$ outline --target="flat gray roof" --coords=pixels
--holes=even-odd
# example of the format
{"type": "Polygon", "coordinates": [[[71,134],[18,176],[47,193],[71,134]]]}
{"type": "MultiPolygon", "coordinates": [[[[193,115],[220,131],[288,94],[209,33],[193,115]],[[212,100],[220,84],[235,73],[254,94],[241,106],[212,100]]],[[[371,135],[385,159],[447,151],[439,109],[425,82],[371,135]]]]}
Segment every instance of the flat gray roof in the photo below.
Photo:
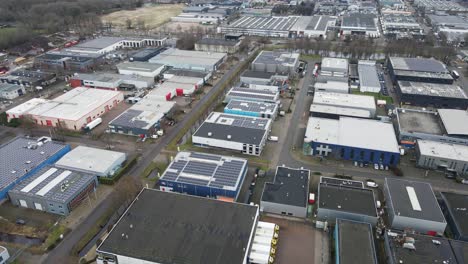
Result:
{"type": "Polygon", "coordinates": [[[275,73],[265,72],[260,72],[248,70],[247,70],[242,73],[241,77],[259,78],[260,79],[271,79],[271,77],[275,75],[275,73]]]}
{"type": "Polygon", "coordinates": [[[236,46],[239,42],[240,41],[227,40],[223,38],[205,38],[198,41],[197,44],[208,45],[213,45],[230,46],[236,46]]]}
{"type": "Polygon", "coordinates": [[[30,177],[14,187],[9,193],[13,192],[22,195],[26,195],[30,197],[37,197],[61,203],[66,203],[77,195],[92,182],[96,180],[96,176],[95,175],[68,170],[50,166],[47,166],[38,171],[30,177]]]}
{"type": "Polygon", "coordinates": [[[112,45],[123,40],[124,40],[124,38],[118,37],[101,37],[94,39],[83,42],[76,45],[74,47],[86,49],[100,50],[112,45]]]}
{"type": "Polygon", "coordinates": [[[323,183],[319,183],[319,208],[324,208],[333,210],[377,217],[377,210],[373,191],[369,189],[351,187],[339,185],[323,183]]]}
{"type": "Polygon", "coordinates": [[[403,70],[410,71],[425,72],[440,73],[444,73],[448,72],[447,68],[443,63],[439,61],[434,59],[424,58],[415,58],[393,57],[389,57],[390,61],[394,70],[403,70]]]}
{"type": "Polygon", "coordinates": [[[164,66],[163,64],[152,63],[146,62],[135,61],[133,62],[125,62],[117,64],[116,67],[120,70],[127,70],[143,72],[153,72],[159,70],[163,70],[161,69],[165,67],[164,66]]]}
{"type": "Polygon", "coordinates": [[[372,62],[368,61],[361,61],[358,65],[358,69],[360,85],[362,86],[379,87],[380,89],[380,82],[378,77],[376,65],[375,66],[375,61],[372,62]]]}
{"type": "Polygon", "coordinates": [[[223,25],[224,27],[244,29],[252,29],[267,30],[284,31],[288,31],[296,22],[300,18],[295,16],[283,17],[262,17],[246,16],[242,16],[236,20],[235,20],[228,25],[223,25]]]}
{"type": "Polygon", "coordinates": [[[244,173],[247,169],[247,160],[239,158],[217,155],[194,152],[179,152],[160,178],[160,180],[172,181],[178,183],[183,183],[195,185],[234,191],[239,190],[241,187],[244,173]]]}
{"type": "Polygon", "coordinates": [[[370,14],[365,14],[355,13],[343,17],[342,20],[342,27],[359,28],[363,28],[373,30],[377,30],[376,23],[376,15],[370,14]]]}
{"type": "Polygon", "coordinates": [[[251,101],[231,100],[230,101],[226,106],[225,109],[236,110],[248,112],[254,112],[262,114],[262,113],[266,114],[270,114],[272,115],[276,112],[278,111],[278,105],[274,103],[268,103],[251,101]]]}
{"type": "Polygon", "coordinates": [[[387,202],[391,203],[395,215],[399,215],[403,217],[439,222],[444,223],[446,222],[440,207],[430,184],[422,182],[397,179],[385,178],[385,184],[391,197],[386,197],[387,202]]]}
{"type": "Polygon", "coordinates": [[[449,84],[442,84],[428,83],[418,82],[402,81],[398,81],[398,85],[400,89],[403,94],[409,94],[439,97],[451,98],[468,99],[468,97],[460,86],[449,84]]]}
{"type": "Polygon", "coordinates": [[[301,207],[306,207],[309,193],[309,185],[310,171],[303,169],[296,169],[277,166],[276,173],[273,182],[265,182],[264,188],[261,199],[262,201],[301,207]]]}
{"type": "Polygon", "coordinates": [[[420,154],[429,157],[433,157],[441,159],[445,159],[456,160],[468,163],[468,146],[441,142],[436,141],[424,140],[418,140],[418,149],[420,154]]]}
{"type": "Polygon", "coordinates": [[[454,221],[457,231],[462,235],[468,235],[468,213],[467,209],[468,203],[468,195],[454,193],[442,192],[441,196],[445,203],[449,213],[454,221]]]}
{"type": "Polygon", "coordinates": [[[438,109],[437,111],[444,126],[448,134],[451,135],[468,136],[468,111],[464,110],[448,109],[438,109]]]}
{"type": "Polygon", "coordinates": [[[52,141],[51,141],[39,146],[37,140],[33,138],[28,138],[18,137],[0,146],[0,190],[15,182],[18,179],[24,176],[25,174],[44,162],[52,156],[64,149],[66,145],[52,141]]]}
{"type": "Polygon", "coordinates": [[[284,52],[268,51],[262,50],[252,63],[274,64],[290,66],[295,66],[296,63],[299,59],[300,54],[298,53],[284,52]]]}
{"type": "Polygon", "coordinates": [[[400,131],[401,132],[420,133],[436,135],[441,135],[445,134],[445,130],[439,119],[439,118],[436,112],[430,111],[415,110],[409,109],[397,108],[397,119],[400,131]]]}
{"type": "Polygon", "coordinates": [[[367,223],[358,222],[341,219],[337,219],[336,228],[338,228],[338,235],[339,251],[338,253],[339,257],[339,263],[344,264],[352,264],[356,263],[363,264],[377,264],[376,250],[375,250],[373,234],[371,225],[367,223]],[[359,244],[355,242],[359,240],[359,244]]]}
{"type": "Polygon", "coordinates": [[[233,203],[200,197],[144,188],[140,193],[97,249],[98,252],[110,253],[157,263],[230,264],[242,263],[248,253],[248,248],[258,216],[258,207],[239,203],[233,203]]]}

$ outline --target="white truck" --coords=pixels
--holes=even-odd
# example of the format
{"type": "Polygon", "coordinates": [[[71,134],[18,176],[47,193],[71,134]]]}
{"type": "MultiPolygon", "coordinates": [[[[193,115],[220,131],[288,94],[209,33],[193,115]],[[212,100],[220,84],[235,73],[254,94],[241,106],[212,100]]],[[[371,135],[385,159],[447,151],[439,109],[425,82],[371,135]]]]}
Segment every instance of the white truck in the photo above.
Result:
{"type": "Polygon", "coordinates": [[[87,124],[84,128],[85,131],[90,131],[100,124],[102,123],[102,118],[96,118],[96,119],[87,124]]]}
{"type": "Polygon", "coordinates": [[[251,252],[266,253],[271,255],[275,255],[276,253],[276,249],[271,247],[271,246],[264,245],[260,244],[253,243],[252,245],[251,252]]]}
{"type": "Polygon", "coordinates": [[[270,136],[269,135],[268,140],[274,142],[278,142],[279,138],[276,136],[270,136]]]}
{"type": "Polygon", "coordinates": [[[274,258],[272,257],[268,254],[253,252],[252,251],[249,255],[249,261],[250,263],[261,264],[270,264],[274,262],[274,258]]]}
{"type": "Polygon", "coordinates": [[[277,243],[277,240],[272,238],[272,237],[261,236],[256,235],[254,238],[254,242],[253,243],[261,244],[269,246],[270,244],[273,247],[275,247],[277,243]]]}

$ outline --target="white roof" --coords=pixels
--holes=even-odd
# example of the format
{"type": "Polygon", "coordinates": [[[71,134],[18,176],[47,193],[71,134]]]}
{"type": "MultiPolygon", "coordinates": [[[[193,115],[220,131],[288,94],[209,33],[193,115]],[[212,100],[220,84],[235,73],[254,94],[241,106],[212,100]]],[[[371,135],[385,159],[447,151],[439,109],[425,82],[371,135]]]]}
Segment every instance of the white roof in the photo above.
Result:
{"type": "Polygon", "coordinates": [[[376,107],[375,98],[372,96],[361,95],[349,94],[336,93],[326,92],[316,92],[314,95],[313,104],[322,105],[338,106],[343,107],[361,109],[372,109],[375,111],[376,107]]]}
{"type": "Polygon", "coordinates": [[[417,142],[419,151],[421,155],[445,159],[456,160],[468,162],[468,146],[441,142],[426,140],[418,140],[417,142]]]}
{"type": "Polygon", "coordinates": [[[345,91],[347,94],[349,90],[349,86],[348,83],[335,81],[329,81],[325,82],[316,82],[314,85],[315,89],[331,89],[345,91]]]}
{"type": "Polygon", "coordinates": [[[94,148],[83,146],[79,146],[69,152],[59,160],[55,163],[57,167],[68,168],[76,168],[77,170],[81,170],[92,171],[101,174],[107,173],[119,160],[123,162],[126,158],[126,154],[121,152],[112,151],[94,148]]]}
{"type": "Polygon", "coordinates": [[[348,61],[347,59],[339,58],[331,58],[327,57],[322,59],[321,67],[324,68],[329,68],[342,69],[340,70],[347,71],[348,69],[348,61]]]}
{"type": "Polygon", "coordinates": [[[50,100],[38,105],[29,111],[29,114],[34,115],[54,118],[72,120],[78,120],[90,112],[116,97],[122,94],[120,93],[122,92],[88,88],[79,87],[73,89],[62,95],[54,99],[50,100]]]}
{"type": "Polygon", "coordinates": [[[367,149],[384,151],[388,152],[399,153],[399,149],[394,130],[393,125],[389,123],[384,123],[376,120],[342,117],[338,120],[314,117],[310,117],[307,128],[305,138],[306,142],[314,141],[324,143],[351,147],[367,149]]]}
{"type": "Polygon", "coordinates": [[[194,77],[184,76],[177,76],[175,75],[170,78],[168,78],[167,82],[180,83],[185,83],[195,85],[201,82],[203,82],[203,78],[194,77]]]}
{"type": "Polygon", "coordinates": [[[46,99],[38,98],[34,98],[13,108],[7,111],[8,114],[22,115],[28,113],[28,111],[32,109],[38,105],[44,103],[48,101],[46,99]]]}
{"type": "Polygon", "coordinates": [[[437,109],[439,114],[446,131],[450,135],[468,135],[468,111],[463,110],[449,109],[437,109]]]}
{"type": "Polygon", "coordinates": [[[138,72],[149,72],[149,73],[157,71],[161,71],[165,66],[161,64],[145,62],[136,61],[132,62],[124,62],[116,65],[120,72],[120,70],[124,70],[138,72]]]}
{"type": "Polygon", "coordinates": [[[363,109],[359,109],[347,108],[337,106],[321,105],[312,104],[310,107],[310,112],[332,114],[342,116],[348,116],[364,118],[371,118],[372,116],[371,112],[367,110],[363,109]]]}
{"type": "Polygon", "coordinates": [[[214,65],[224,58],[228,54],[224,53],[211,52],[195,51],[183,50],[171,48],[157,55],[149,60],[150,63],[163,63],[174,62],[178,64],[186,63],[187,64],[193,63],[214,65]]]}

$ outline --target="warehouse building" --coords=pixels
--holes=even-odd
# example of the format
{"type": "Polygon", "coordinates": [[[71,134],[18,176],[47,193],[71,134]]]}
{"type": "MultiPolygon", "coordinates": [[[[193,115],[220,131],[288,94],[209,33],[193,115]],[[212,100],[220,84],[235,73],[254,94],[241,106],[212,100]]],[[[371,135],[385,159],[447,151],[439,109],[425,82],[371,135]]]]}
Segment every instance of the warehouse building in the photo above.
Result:
{"type": "Polygon", "coordinates": [[[121,166],[125,162],[127,157],[125,153],[89,147],[83,146],[78,146],[69,152],[54,164],[56,167],[96,175],[99,177],[105,177],[112,176],[121,166]]]}
{"type": "Polygon", "coordinates": [[[336,258],[336,263],[339,264],[357,263],[364,264],[376,264],[378,263],[374,241],[372,226],[368,223],[359,222],[340,219],[337,219],[334,231],[334,235],[336,258]]]}
{"type": "Polygon", "coordinates": [[[296,217],[303,218],[307,218],[307,209],[309,194],[310,171],[305,169],[296,169],[278,166],[274,177],[273,182],[266,182],[263,191],[260,201],[260,211],[264,213],[269,213],[296,217]]]}
{"type": "Polygon", "coordinates": [[[21,85],[27,87],[47,86],[56,82],[56,74],[54,73],[38,71],[26,70],[16,70],[8,74],[0,76],[0,83],[12,84],[17,85],[21,85]]]}
{"type": "Polygon", "coordinates": [[[468,197],[467,195],[452,193],[442,192],[441,195],[442,200],[441,205],[443,211],[446,218],[452,234],[454,239],[463,241],[468,242],[468,222],[466,221],[468,218],[468,212],[466,208],[468,204],[468,197]]]}
{"type": "Polygon", "coordinates": [[[248,88],[238,87],[234,87],[226,94],[224,102],[228,104],[231,100],[250,101],[258,102],[273,103],[277,103],[279,99],[279,91],[273,91],[270,89],[260,89],[248,88]]]}
{"type": "Polygon", "coordinates": [[[246,264],[259,216],[258,207],[239,203],[232,203],[188,195],[166,192],[150,189],[143,189],[103,241],[97,248],[97,264],[112,263],[161,263],[174,264],[183,262],[200,263],[246,264]]]}
{"type": "Polygon", "coordinates": [[[133,62],[127,62],[121,63],[116,66],[118,70],[119,74],[128,75],[134,75],[146,77],[154,78],[159,75],[164,71],[165,67],[165,66],[161,64],[151,63],[145,62],[135,61],[133,62]]]}
{"type": "Polygon", "coordinates": [[[413,38],[420,39],[424,37],[424,31],[422,27],[418,22],[416,18],[412,13],[408,12],[394,12],[391,10],[387,11],[382,11],[380,18],[383,33],[386,38],[395,39],[404,39],[413,38]]]}
{"type": "Polygon", "coordinates": [[[89,53],[102,54],[106,54],[119,49],[126,48],[140,48],[148,46],[164,46],[166,39],[165,37],[160,38],[156,38],[124,37],[100,37],[94,39],[83,42],[69,48],[67,50],[74,52],[89,53]]]}
{"type": "Polygon", "coordinates": [[[243,72],[240,78],[241,83],[246,84],[248,84],[269,85],[275,75],[275,73],[267,72],[261,72],[249,70],[245,70],[247,71],[243,72]]]}
{"type": "Polygon", "coordinates": [[[344,113],[344,116],[351,115],[358,115],[359,117],[363,116],[366,118],[373,118],[376,113],[376,107],[375,98],[372,96],[349,94],[336,93],[322,92],[316,92],[313,99],[313,102],[311,106],[311,112],[321,108],[318,106],[327,107],[331,107],[328,109],[333,110],[329,113],[336,119],[340,119],[336,115],[341,112],[344,113]],[[341,109],[336,111],[332,109],[341,109]],[[347,111],[350,114],[346,114],[347,111]],[[360,114],[365,112],[365,114],[360,114]]]}
{"type": "Polygon", "coordinates": [[[37,105],[28,111],[27,113],[36,124],[46,126],[55,127],[60,126],[66,129],[73,130],[79,130],[95,119],[103,115],[123,100],[123,94],[119,92],[105,90],[84,88],[80,87],[71,90],[64,94],[54,99],[49,100],[37,105]]]}
{"type": "Polygon", "coordinates": [[[11,84],[1,83],[0,84],[0,98],[10,100],[14,99],[27,93],[25,89],[24,86],[11,84]]]}
{"type": "Polygon", "coordinates": [[[347,181],[332,179],[326,177],[322,177],[318,187],[317,220],[322,221],[326,221],[329,223],[335,223],[337,219],[342,219],[356,221],[370,224],[374,226],[377,224],[378,216],[375,198],[373,190],[363,188],[362,182],[351,181],[349,185],[347,181]]]}
{"type": "Polygon", "coordinates": [[[452,173],[462,175],[468,175],[468,146],[449,143],[444,143],[435,141],[421,140],[417,140],[416,149],[417,153],[417,166],[428,169],[436,170],[448,173],[452,173]]]}
{"type": "Polygon", "coordinates": [[[224,109],[224,113],[245,116],[268,118],[274,120],[278,113],[278,108],[279,110],[278,104],[274,103],[270,103],[250,101],[230,100],[224,109]]]}
{"type": "Polygon", "coordinates": [[[64,155],[70,150],[70,146],[53,141],[39,141],[35,139],[18,137],[0,146],[0,200],[6,197],[8,191],[12,189],[17,184],[30,177],[45,166],[52,164],[64,155]]]}
{"type": "Polygon", "coordinates": [[[135,136],[150,136],[155,134],[156,130],[160,128],[160,121],[166,116],[170,114],[176,102],[169,102],[164,100],[160,100],[149,97],[145,97],[108,123],[108,132],[113,133],[135,136]]]}
{"type": "MultiPolygon", "coordinates": [[[[348,77],[348,61],[347,59],[339,58],[331,58],[325,57],[327,58],[323,58],[321,63],[320,70],[320,75],[324,76],[339,77],[348,77]]],[[[347,78],[346,81],[347,83],[347,78]]]]}
{"type": "Polygon", "coordinates": [[[248,170],[247,160],[239,158],[201,153],[193,152],[179,152],[172,161],[159,179],[160,190],[168,192],[176,192],[205,197],[219,198],[226,197],[233,199],[234,201],[238,199],[239,193],[248,170]]]}
{"type": "Polygon", "coordinates": [[[105,73],[94,74],[96,73],[86,74],[82,73],[80,74],[76,74],[71,77],[69,81],[72,88],[80,87],[95,88],[108,90],[117,91],[119,86],[123,82],[118,74],[105,73]]]}
{"type": "Polygon", "coordinates": [[[194,145],[202,147],[212,147],[232,150],[245,154],[260,156],[261,153],[266,143],[268,135],[271,129],[272,120],[264,118],[256,118],[222,113],[212,112],[200,127],[195,132],[192,137],[192,141],[194,145]]]}
{"type": "Polygon", "coordinates": [[[424,107],[447,108],[451,108],[468,109],[468,97],[462,88],[458,85],[446,84],[430,83],[407,81],[398,81],[396,87],[395,92],[400,99],[401,104],[406,104],[424,107]]]}
{"type": "Polygon", "coordinates": [[[197,51],[212,52],[218,52],[232,54],[238,52],[239,50],[240,45],[241,41],[236,41],[223,39],[211,38],[204,38],[195,43],[195,50],[197,51]]]}
{"type": "Polygon", "coordinates": [[[384,195],[386,200],[386,204],[389,221],[391,228],[401,230],[411,229],[417,232],[431,234],[438,233],[443,234],[447,225],[446,221],[430,184],[428,183],[397,179],[385,178],[384,195]]]}
{"type": "Polygon", "coordinates": [[[50,166],[46,166],[8,192],[8,194],[13,205],[65,216],[69,215],[71,211],[78,207],[81,203],[90,193],[94,192],[98,183],[97,179],[95,175],[66,170],[50,166]]]}
{"type": "Polygon", "coordinates": [[[300,54],[298,53],[267,51],[263,50],[254,60],[251,65],[251,69],[254,71],[263,72],[277,73],[290,74],[294,74],[297,72],[299,65],[299,58],[300,54]]]}
{"type": "Polygon", "coordinates": [[[162,52],[149,60],[150,63],[154,63],[161,64],[178,69],[193,70],[208,72],[214,71],[223,63],[226,58],[227,54],[225,53],[210,52],[194,51],[183,50],[171,48],[162,52]]]}
{"type": "Polygon", "coordinates": [[[452,84],[454,80],[453,79],[449,71],[446,67],[446,65],[439,61],[434,59],[422,58],[413,58],[393,57],[389,57],[387,63],[388,71],[395,85],[398,81],[419,82],[431,83],[446,84],[452,84]]]}
{"type": "Polygon", "coordinates": [[[388,264],[413,263],[450,263],[461,264],[465,262],[457,262],[455,255],[449,240],[443,237],[438,237],[415,234],[410,234],[398,232],[391,230],[384,232],[386,259],[388,264]]]}
{"type": "Polygon", "coordinates": [[[325,118],[332,119],[339,119],[341,116],[346,117],[369,118],[372,118],[368,110],[348,108],[344,107],[328,105],[311,104],[310,109],[310,116],[315,117],[325,118]]]}
{"type": "Polygon", "coordinates": [[[163,74],[164,79],[169,79],[175,77],[181,76],[186,77],[193,77],[203,79],[203,84],[208,81],[211,77],[211,72],[198,71],[192,70],[186,70],[170,68],[170,69],[165,70],[163,74]]]}
{"type": "Polygon", "coordinates": [[[375,61],[369,61],[359,60],[358,64],[359,84],[359,88],[361,92],[366,92],[379,93],[381,89],[381,87],[379,79],[377,72],[376,63],[375,61]]]}
{"type": "Polygon", "coordinates": [[[295,24],[291,27],[289,36],[295,38],[299,37],[316,38],[327,39],[327,33],[329,29],[335,27],[337,21],[337,17],[331,16],[316,15],[314,16],[300,16],[295,24]]]}
{"type": "Polygon", "coordinates": [[[341,35],[357,35],[364,36],[372,38],[376,38],[380,36],[378,24],[378,19],[376,15],[372,14],[352,13],[353,14],[346,15],[342,17],[341,28],[341,35]]]}
{"type": "Polygon", "coordinates": [[[153,57],[165,50],[165,48],[163,47],[157,47],[153,48],[147,48],[139,51],[129,57],[129,61],[131,62],[135,62],[137,61],[142,62],[146,62],[153,57]]]}
{"type": "Polygon", "coordinates": [[[396,108],[394,112],[396,116],[396,124],[395,124],[399,139],[401,143],[406,142],[414,146],[414,145],[418,139],[435,141],[446,143],[453,143],[457,144],[468,145],[468,118],[468,114],[465,110],[445,109],[438,109],[436,112],[432,111],[413,109],[396,108]]]}
{"type": "Polygon", "coordinates": [[[351,160],[360,162],[387,165],[395,165],[399,163],[400,153],[394,130],[391,124],[374,120],[346,117],[342,117],[338,120],[314,117],[310,117],[308,123],[305,135],[303,151],[305,155],[311,155],[323,157],[332,157],[340,159],[351,160]]]}
{"type": "Polygon", "coordinates": [[[314,85],[314,93],[321,92],[339,93],[344,94],[348,94],[349,92],[349,85],[347,82],[331,81],[328,81],[324,82],[315,82],[314,85]]]}
{"type": "Polygon", "coordinates": [[[465,17],[455,15],[441,14],[430,14],[426,16],[432,27],[433,31],[438,34],[445,35],[447,39],[447,42],[451,43],[456,42],[464,42],[464,37],[468,32],[468,19],[465,17]]]}
{"type": "Polygon", "coordinates": [[[98,53],[76,52],[71,51],[67,49],[57,50],[49,51],[45,53],[34,58],[34,65],[42,69],[49,70],[63,70],[83,72],[92,71],[99,65],[104,61],[104,55],[98,53]]]}
{"type": "Polygon", "coordinates": [[[46,102],[48,101],[46,99],[38,98],[32,98],[32,99],[16,106],[6,111],[7,121],[9,122],[13,119],[17,118],[21,118],[26,115],[27,115],[30,110],[37,106],[46,102]]]}
{"type": "Polygon", "coordinates": [[[199,77],[181,76],[173,76],[165,81],[164,83],[170,83],[175,85],[179,85],[180,86],[176,88],[176,92],[177,96],[188,95],[192,95],[197,89],[201,88],[204,84],[204,79],[199,77]]]}

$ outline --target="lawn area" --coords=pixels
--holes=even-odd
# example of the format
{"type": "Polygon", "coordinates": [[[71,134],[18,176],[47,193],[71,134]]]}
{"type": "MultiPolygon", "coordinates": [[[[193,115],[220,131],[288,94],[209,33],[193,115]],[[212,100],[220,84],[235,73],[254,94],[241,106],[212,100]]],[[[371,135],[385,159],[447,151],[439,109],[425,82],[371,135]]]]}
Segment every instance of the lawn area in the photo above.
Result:
{"type": "Polygon", "coordinates": [[[135,27],[138,21],[144,21],[146,29],[154,29],[163,24],[169,21],[171,17],[176,16],[181,13],[184,6],[183,4],[173,4],[171,5],[157,5],[146,7],[139,8],[134,10],[123,10],[111,13],[100,18],[105,23],[111,23],[115,26],[124,28],[128,19],[132,20],[132,25],[135,27]]]}

